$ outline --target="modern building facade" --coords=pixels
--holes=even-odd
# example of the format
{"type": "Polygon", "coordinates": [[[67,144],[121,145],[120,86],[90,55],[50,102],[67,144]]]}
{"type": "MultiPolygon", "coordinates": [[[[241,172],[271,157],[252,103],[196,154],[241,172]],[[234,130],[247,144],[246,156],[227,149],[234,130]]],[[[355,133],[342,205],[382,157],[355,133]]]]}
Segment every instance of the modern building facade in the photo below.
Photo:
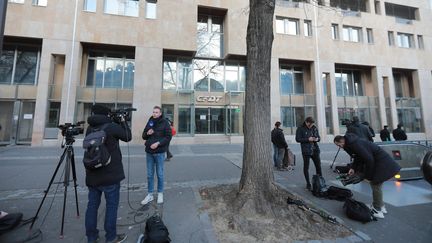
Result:
{"type": "MultiPolygon", "coordinates": [[[[154,105],[161,105],[166,116],[174,122],[178,132],[175,143],[230,142],[241,142],[243,138],[244,91],[246,85],[246,32],[248,17],[248,0],[225,1],[213,0],[10,0],[7,8],[4,43],[0,63],[0,143],[9,144],[55,145],[60,143],[61,137],[57,125],[87,119],[92,103],[102,103],[116,109],[130,107],[138,108],[132,116],[133,143],[142,144],[141,134],[154,105]]],[[[394,129],[398,123],[403,123],[410,139],[429,139],[432,135],[432,112],[427,107],[432,101],[432,32],[432,1],[396,0],[276,0],[271,77],[271,121],[281,121],[288,139],[294,141],[295,130],[307,116],[315,117],[322,137],[328,141],[346,129],[341,121],[356,115],[363,121],[367,121],[378,134],[384,124],[394,129]]]]}

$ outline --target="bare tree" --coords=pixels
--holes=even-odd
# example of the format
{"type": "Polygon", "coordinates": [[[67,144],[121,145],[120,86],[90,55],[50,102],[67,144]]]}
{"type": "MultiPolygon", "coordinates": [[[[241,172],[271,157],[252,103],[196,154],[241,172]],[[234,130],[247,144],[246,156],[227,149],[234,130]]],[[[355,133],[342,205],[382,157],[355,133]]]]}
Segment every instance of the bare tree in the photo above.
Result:
{"type": "Polygon", "coordinates": [[[243,166],[236,206],[240,208],[246,208],[251,209],[259,213],[264,214],[271,212],[269,203],[272,199],[275,188],[273,183],[274,181],[271,158],[270,128],[271,120],[270,112],[271,54],[273,39],[273,18],[275,6],[275,0],[250,0],[249,7],[249,16],[247,32],[247,76],[245,98],[244,144],[243,159],[243,166]]]}

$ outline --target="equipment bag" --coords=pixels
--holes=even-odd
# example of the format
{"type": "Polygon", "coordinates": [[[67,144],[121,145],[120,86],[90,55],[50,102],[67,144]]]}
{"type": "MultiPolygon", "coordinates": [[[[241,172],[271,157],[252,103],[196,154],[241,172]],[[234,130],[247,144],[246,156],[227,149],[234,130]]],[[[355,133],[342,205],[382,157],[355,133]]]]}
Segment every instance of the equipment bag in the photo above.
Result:
{"type": "Polygon", "coordinates": [[[160,216],[156,215],[155,215],[147,219],[145,229],[144,239],[143,243],[167,243],[171,242],[170,238],[169,237],[169,233],[167,228],[164,224],[160,216]]]}
{"type": "Polygon", "coordinates": [[[0,235],[5,233],[13,229],[19,225],[22,219],[23,215],[22,213],[10,213],[5,216],[1,218],[0,219],[0,235]]]}
{"type": "Polygon", "coordinates": [[[349,198],[345,201],[345,202],[343,207],[348,218],[365,223],[372,221],[377,219],[373,216],[372,212],[368,206],[362,202],[354,200],[355,199],[349,198]]]}
{"type": "Polygon", "coordinates": [[[92,170],[100,168],[108,165],[111,161],[111,155],[106,145],[107,136],[104,129],[111,124],[107,123],[98,128],[92,128],[91,127],[92,131],[86,135],[83,141],[84,155],[83,159],[83,163],[86,169],[92,170]]]}
{"type": "Polygon", "coordinates": [[[317,197],[325,197],[327,188],[326,185],[324,178],[320,175],[313,175],[312,180],[312,194],[317,197]]]}
{"type": "Polygon", "coordinates": [[[327,193],[327,198],[329,199],[341,201],[345,201],[347,199],[352,197],[353,196],[353,192],[352,194],[351,190],[343,188],[332,186],[330,186],[327,190],[326,195],[327,193]]]}
{"type": "Polygon", "coordinates": [[[289,148],[285,148],[285,152],[283,160],[283,165],[284,167],[288,167],[290,166],[292,167],[296,165],[296,158],[294,154],[289,148]]]}

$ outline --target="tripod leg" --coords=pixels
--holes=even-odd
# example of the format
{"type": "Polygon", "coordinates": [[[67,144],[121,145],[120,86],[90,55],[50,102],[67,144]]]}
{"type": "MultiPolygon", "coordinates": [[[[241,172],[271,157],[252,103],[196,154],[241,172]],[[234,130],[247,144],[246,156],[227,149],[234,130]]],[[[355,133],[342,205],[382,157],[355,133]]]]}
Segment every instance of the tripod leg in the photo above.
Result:
{"type": "Polygon", "coordinates": [[[44,193],[45,193],[43,198],[39,206],[35,216],[34,217],[30,226],[30,230],[31,230],[35,222],[46,197],[53,182],[53,180],[54,180],[59,168],[63,161],[66,155],[67,149],[65,149],[58,163],[54,173],[49,183],[47,188],[44,193]]]}
{"type": "Polygon", "coordinates": [[[330,167],[332,169],[333,166],[335,162],[339,152],[340,152],[340,147],[339,147],[337,152],[332,163],[330,167]]]}
{"type": "Polygon", "coordinates": [[[64,191],[62,217],[61,225],[61,229],[60,238],[63,239],[64,225],[64,220],[67,197],[67,190],[69,182],[70,170],[71,156],[69,148],[68,147],[66,162],[66,166],[64,177],[64,191]]]}
{"type": "Polygon", "coordinates": [[[71,163],[72,171],[73,181],[74,183],[76,204],[77,216],[78,217],[80,216],[79,213],[78,197],[77,194],[77,185],[76,168],[75,166],[74,151],[72,146],[71,151],[71,163]]]}

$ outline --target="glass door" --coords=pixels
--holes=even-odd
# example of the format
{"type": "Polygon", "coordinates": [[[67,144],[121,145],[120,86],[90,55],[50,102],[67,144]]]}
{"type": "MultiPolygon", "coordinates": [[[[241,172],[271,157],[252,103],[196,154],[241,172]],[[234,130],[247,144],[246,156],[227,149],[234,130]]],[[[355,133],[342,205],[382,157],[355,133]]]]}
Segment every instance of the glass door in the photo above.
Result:
{"type": "Polygon", "coordinates": [[[0,144],[10,144],[11,140],[11,133],[13,125],[13,121],[14,103],[13,101],[0,101],[0,144]]]}
{"type": "Polygon", "coordinates": [[[225,132],[225,109],[223,108],[209,108],[209,112],[210,116],[209,115],[210,125],[210,134],[224,134],[225,132]]]}
{"type": "Polygon", "coordinates": [[[32,102],[25,101],[21,102],[21,108],[19,113],[19,117],[17,131],[17,145],[18,143],[22,144],[24,143],[26,144],[31,143],[34,117],[35,106],[35,102],[32,102]]]}
{"type": "Polygon", "coordinates": [[[196,108],[195,111],[195,134],[208,134],[209,132],[209,123],[208,119],[209,115],[209,108],[196,108]]]}

